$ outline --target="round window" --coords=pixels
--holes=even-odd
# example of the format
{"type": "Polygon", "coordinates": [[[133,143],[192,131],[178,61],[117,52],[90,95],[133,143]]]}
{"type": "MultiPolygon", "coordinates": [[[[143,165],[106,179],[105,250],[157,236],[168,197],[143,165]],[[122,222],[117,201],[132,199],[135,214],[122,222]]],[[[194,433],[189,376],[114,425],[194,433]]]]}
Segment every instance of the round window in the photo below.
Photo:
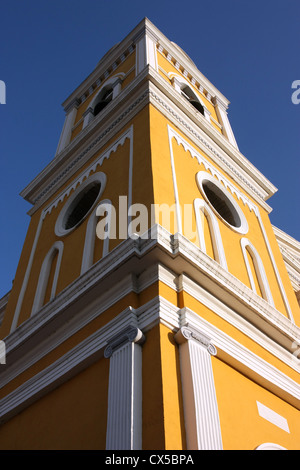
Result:
{"type": "Polygon", "coordinates": [[[106,179],[104,173],[97,173],[91,177],[76,190],[62,210],[56,222],[55,231],[56,235],[61,236],[67,234],[78,226],[86,217],[91,211],[104,189],[106,179]]]}
{"type": "Polygon", "coordinates": [[[101,186],[100,182],[95,182],[97,183],[92,183],[76,197],[68,211],[66,213],[63,222],[63,229],[67,230],[71,229],[79,224],[90,210],[94,204],[100,192],[101,186]]]}
{"type": "Polygon", "coordinates": [[[225,190],[222,185],[209,174],[205,172],[199,172],[197,175],[197,183],[204,197],[217,215],[229,226],[240,233],[246,234],[248,230],[247,220],[234,198],[227,192],[225,190]]]}

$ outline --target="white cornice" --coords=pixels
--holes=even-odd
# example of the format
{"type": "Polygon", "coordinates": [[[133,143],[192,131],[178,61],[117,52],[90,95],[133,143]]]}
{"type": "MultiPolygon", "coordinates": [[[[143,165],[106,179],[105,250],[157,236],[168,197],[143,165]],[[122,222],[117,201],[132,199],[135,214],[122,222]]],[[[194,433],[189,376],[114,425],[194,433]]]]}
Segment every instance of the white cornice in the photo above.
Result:
{"type": "Polygon", "coordinates": [[[149,329],[154,325],[162,321],[175,332],[183,327],[193,328],[208,339],[214,350],[215,355],[226,363],[234,367],[240,372],[264,387],[268,389],[297,408],[300,406],[300,399],[299,384],[226,334],[203,319],[190,309],[179,309],[161,297],[157,297],[149,303],[137,309],[129,307],[120,313],[112,320],[73,348],[47,367],[38,373],[0,400],[0,423],[2,424],[30,405],[104,356],[105,349],[116,336],[122,334],[131,328],[145,333],[149,329]]]}
{"type": "Polygon", "coordinates": [[[179,61],[183,68],[191,73],[204,87],[212,96],[218,96],[218,99],[227,107],[229,102],[219,90],[201,73],[193,62],[187,55],[178,45],[171,41],[147,18],[143,18],[139,24],[120,42],[115,45],[105,54],[91,73],[69,96],[62,105],[65,109],[76,99],[80,99],[85,93],[87,94],[91,86],[95,85],[98,78],[111,69],[113,65],[130,47],[134,47],[135,43],[144,35],[150,36],[156,44],[161,46],[170,53],[173,57],[179,61]]]}
{"type": "MultiPolygon", "coordinates": [[[[5,339],[8,357],[14,358],[15,354],[19,357],[24,346],[26,351],[33,350],[42,339],[49,338],[54,331],[57,338],[57,331],[69,323],[71,332],[73,323],[75,328],[81,328],[84,321],[90,321],[103,311],[99,306],[99,285],[101,281],[101,292],[105,292],[111,284],[113,275],[113,284],[120,288],[120,296],[116,295],[116,299],[121,298],[124,293],[130,290],[137,292],[147,287],[147,277],[144,271],[158,262],[163,266],[152,272],[152,279],[160,279],[174,289],[175,279],[172,275],[179,276],[184,272],[186,277],[193,280],[194,289],[197,284],[202,286],[201,297],[204,289],[207,293],[212,293],[216,300],[216,305],[220,302],[227,305],[225,311],[230,309],[243,319],[244,324],[248,323],[255,329],[273,340],[292,355],[294,351],[293,344],[300,341],[300,329],[279,312],[242,283],[194,245],[179,234],[175,237],[171,235],[160,226],[156,226],[156,232],[152,230],[152,238],[144,239],[127,239],[115,248],[109,255],[100,260],[38,312],[19,327],[5,339]],[[80,319],[76,316],[76,312],[80,312],[80,319]],[[92,311],[98,305],[97,310],[92,311]]],[[[102,300],[104,308],[111,300],[107,293],[106,300],[102,300]]],[[[190,287],[186,281],[185,286],[190,287]]]]}
{"type": "Polygon", "coordinates": [[[268,184],[266,179],[260,173],[262,186],[257,183],[258,175],[256,169],[239,153],[240,164],[236,163],[236,158],[232,159],[233,148],[227,143],[226,139],[217,132],[202,116],[190,115],[191,111],[189,104],[182,100],[180,110],[177,101],[182,99],[174,95],[174,91],[165,87],[165,81],[157,82],[158,76],[153,70],[145,69],[113,102],[111,107],[104,111],[102,118],[91,122],[66,148],[59,156],[50,162],[48,166],[21,192],[21,196],[36,206],[29,211],[30,216],[63,184],[107,142],[113,134],[120,130],[149,102],[158,108],[169,119],[186,134],[190,137],[195,144],[201,148],[221,167],[233,178],[237,180],[246,191],[269,212],[270,208],[264,201],[267,194],[264,190],[268,184]],[[173,103],[175,99],[175,108],[173,103]]]}

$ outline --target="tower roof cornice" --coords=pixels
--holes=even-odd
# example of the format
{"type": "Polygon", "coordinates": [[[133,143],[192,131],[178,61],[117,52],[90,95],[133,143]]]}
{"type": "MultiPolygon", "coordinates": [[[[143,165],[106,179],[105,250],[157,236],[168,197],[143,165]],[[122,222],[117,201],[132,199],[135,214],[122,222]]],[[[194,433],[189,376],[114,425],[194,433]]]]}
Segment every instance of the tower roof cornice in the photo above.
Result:
{"type": "Polygon", "coordinates": [[[156,43],[157,47],[163,49],[168,57],[172,59],[197,82],[201,85],[212,98],[218,100],[226,110],[230,102],[200,71],[192,60],[182,48],[167,38],[148,18],[144,18],[123,40],[117,43],[101,58],[93,71],[89,75],[69,96],[62,104],[63,107],[66,111],[75,100],[81,100],[84,95],[89,93],[90,88],[99,86],[103,79],[107,78],[114,69],[115,64],[122,59],[123,56],[133,51],[137,42],[145,35],[149,37],[156,43]]]}

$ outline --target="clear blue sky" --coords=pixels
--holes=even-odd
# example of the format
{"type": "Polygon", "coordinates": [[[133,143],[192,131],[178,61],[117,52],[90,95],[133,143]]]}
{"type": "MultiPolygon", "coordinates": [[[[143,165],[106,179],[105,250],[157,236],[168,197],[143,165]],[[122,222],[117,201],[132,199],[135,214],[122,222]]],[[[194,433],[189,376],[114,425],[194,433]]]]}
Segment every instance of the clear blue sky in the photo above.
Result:
{"type": "Polygon", "coordinates": [[[7,105],[0,105],[1,209],[1,245],[0,298],[10,290],[28,226],[30,205],[19,196],[20,192],[54,156],[64,119],[61,103],[94,68],[105,52],[133,29],[146,16],[171,40],[175,42],[188,53],[201,71],[230,101],[229,116],[240,150],[279,190],[268,202],[273,208],[271,222],[295,238],[300,240],[299,196],[300,105],[291,103],[292,82],[300,79],[299,47],[300,43],[300,0],[216,0],[212,1],[144,0],[84,0],[0,0],[0,80],[5,81],[7,89],[7,105]]]}

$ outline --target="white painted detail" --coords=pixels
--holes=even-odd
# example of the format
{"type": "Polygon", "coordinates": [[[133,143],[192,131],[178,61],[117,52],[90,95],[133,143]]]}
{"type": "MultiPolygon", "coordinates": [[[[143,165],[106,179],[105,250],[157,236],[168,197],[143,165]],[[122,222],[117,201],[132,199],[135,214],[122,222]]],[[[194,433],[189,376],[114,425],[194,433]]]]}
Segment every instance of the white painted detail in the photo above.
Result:
{"type": "Polygon", "coordinates": [[[265,443],[260,445],[254,450],[287,450],[287,449],[277,444],[273,443],[265,443]]]}
{"type": "Polygon", "coordinates": [[[226,109],[226,106],[216,97],[214,98],[216,111],[225,132],[225,135],[230,143],[238,150],[238,146],[231,126],[229,121],[228,116],[226,109]]]}
{"type": "Polygon", "coordinates": [[[290,432],[287,420],[276,412],[261,403],[257,401],[257,404],[258,412],[260,416],[276,426],[280,428],[288,433],[290,433],[290,432]]]}
{"type": "Polygon", "coordinates": [[[176,340],[180,345],[180,365],[183,395],[183,402],[186,432],[187,446],[188,450],[222,450],[222,440],[215,388],[211,360],[211,355],[216,355],[216,349],[210,342],[209,338],[202,334],[194,331],[186,327],[182,327],[175,336],[176,340]]]}
{"type": "Polygon", "coordinates": [[[202,220],[204,216],[207,216],[210,232],[213,247],[214,255],[216,259],[221,265],[224,269],[228,270],[225,254],[220,231],[218,223],[216,218],[213,212],[208,205],[204,200],[198,198],[194,200],[194,205],[198,235],[199,239],[200,247],[206,254],[206,246],[204,234],[204,228],[202,220]]]}
{"type": "Polygon", "coordinates": [[[72,129],[74,124],[77,112],[77,107],[73,106],[71,110],[66,115],[64,124],[63,128],[58,145],[56,152],[56,155],[60,153],[69,143],[71,138],[72,129]]]}
{"type": "Polygon", "coordinates": [[[16,307],[12,323],[10,332],[14,331],[17,327],[23,301],[27,287],[36,250],[36,249],[45,217],[50,214],[53,208],[56,208],[59,203],[64,200],[65,197],[69,195],[71,191],[84,182],[86,178],[88,178],[91,173],[95,172],[98,166],[101,166],[104,160],[110,158],[110,155],[116,151],[118,147],[123,145],[128,137],[130,141],[130,153],[128,191],[128,204],[132,199],[132,179],[133,157],[133,126],[130,126],[111,146],[102,153],[96,161],[95,161],[86,169],[65,189],[42,211],[39,221],[26,270],[16,307]]]}
{"type": "Polygon", "coordinates": [[[67,202],[62,209],[56,221],[55,230],[56,236],[63,236],[73,231],[91,212],[95,206],[95,205],[101,196],[105,188],[106,182],[106,175],[102,172],[96,172],[87,178],[74,192],[70,197],[67,202]],[[64,228],[64,222],[69,213],[71,212],[73,207],[81,193],[84,193],[85,190],[95,182],[100,183],[99,193],[93,205],[80,221],[76,225],[69,229],[64,228]]]}
{"type": "Polygon", "coordinates": [[[115,338],[112,339],[104,352],[105,357],[110,358],[108,398],[107,430],[106,437],[106,450],[140,450],[142,447],[142,347],[140,343],[144,341],[143,333],[137,328],[129,327],[128,330],[123,332],[115,338]]]}
{"type": "Polygon", "coordinates": [[[55,297],[58,278],[61,262],[64,245],[62,241],[56,241],[53,245],[47,254],[42,264],[33,304],[31,315],[33,315],[40,309],[43,304],[45,296],[46,290],[48,284],[50,272],[54,258],[58,254],[55,270],[53,281],[51,289],[50,300],[51,300],[55,297]]]}
{"type": "Polygon", "coordinates": [[[240,233],[244,234],[248,232],[248,224],[245,216],[242,211],[233,197],[229,192],[226,186],[223,185],[217,178],[213,176],[209,173],[205,171],[199,171],[196,176],[197,185],[207,202],[212,208],[215,213],[220,217],[225,224],[230,226],[234,230],[240,233]],[[229,201],[229,205],[232,205],[238,216],[240,220],[240,226],[235,226],[230,224],[225,220],[223,218],[215,209],[211,204],[206,195],[203,185],[205,181],[210,181],[218,188],[224,199],[229,201]]]}
{"type": "Polygon", "coordinates": [[[275,306],[269,285],[265,270],[261,259],[257,251],[251,242],[245,238],[240,239],[244,260],[246,265],[247,271],[251,286],[252,290],[256,292],[255,284],[248,258],[247,254],[247,250],[252,259],[258,281],[262,294],[263,298],[269,302],[273,306],[275,306]]]}

